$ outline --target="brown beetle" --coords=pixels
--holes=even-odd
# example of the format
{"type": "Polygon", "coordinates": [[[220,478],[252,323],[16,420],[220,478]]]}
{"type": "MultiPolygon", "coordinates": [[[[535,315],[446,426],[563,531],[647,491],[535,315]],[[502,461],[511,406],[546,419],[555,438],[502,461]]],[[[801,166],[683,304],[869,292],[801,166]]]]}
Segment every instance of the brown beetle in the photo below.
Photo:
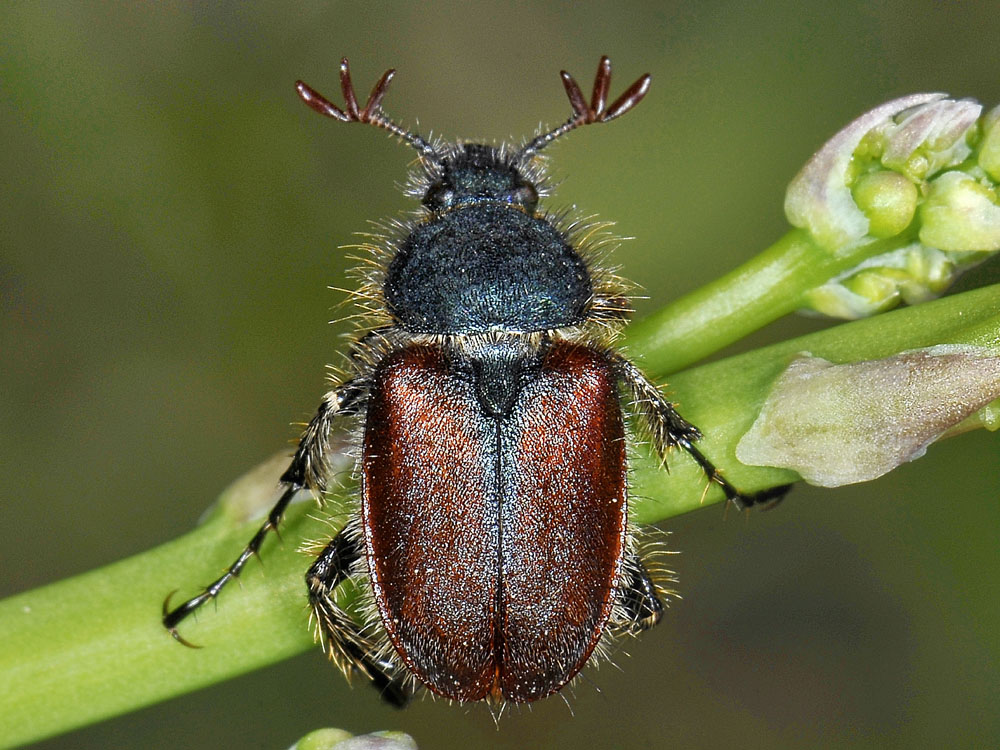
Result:
{"type": "Polygon", "coordinates": [[[225,574],[201,594],[171,611],[164,603],[164,624],[179,641],[178,624],[233,579],[279,523],[293,494],[305,487],[321,496],[329,481],[330,429],[341,419],[355,419],[360,442],[361,510],[318,555],[307,575],[310,600],[324,647],[343,670],[366,673],[390,702],[403,706],[418,683],[454,701],[533,701],[556,692],[578,673],[608,634],[644,630],[660,620],[662,597],[629,538],[624,390],[661,456],[674,446],[689,452],[737,505],[755,502],[730,486],[694,445],[701,435],[636,367],[611,347],[631,312],[623,282],[594,264],[591,229],[536,210],[545,177],[537,153],[557,137],[582,125],[609,121],[632,109],[646,95],[651,77],[643,75],[609,106],[610,61],[603,57],[589,104],[570,74],[561,74],[574,113],[564,124],[514,149],[478,144],[433,144],[386,119],[380,106],[394,71],[385,73],[360,109],[345,58],[340,65],[344,110],[300,82],[297,91],[311,108],[336,120],[372,124],[395,134],[418,152],[420,161],[412,184],[425,209],[393,238],[371,248],[376,260],[357,297],[375,303],[351,352],[352,374],[324,397],[284,475],[285,490],[265,523],[225,574]],[[371,615],[363,625],[350,618],[334,601],[334,589],[349,576],[369,581],[371,615]]]}

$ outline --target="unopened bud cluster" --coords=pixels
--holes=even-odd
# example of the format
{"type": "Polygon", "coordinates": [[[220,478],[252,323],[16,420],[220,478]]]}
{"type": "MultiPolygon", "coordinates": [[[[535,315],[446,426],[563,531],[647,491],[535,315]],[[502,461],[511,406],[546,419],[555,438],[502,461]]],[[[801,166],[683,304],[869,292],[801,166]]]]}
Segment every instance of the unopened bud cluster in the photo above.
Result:
{"type": "Polygon", "coordinates": [[[789,222],[810,232],[816,243],[834,256],[847,256],[863,244],[872,245],[874,254],[805,295],[805,306],[820,313],[845,318],[862,317],[891,308],[901,301],[916,303],[940,295],[959,274],[1000,249],[1000,106],[984,115],[978,101],[948,99],[942,94],[918,94],[888,102],[859,117],[824,145],[789,185],[785,207],[789,222]]]}

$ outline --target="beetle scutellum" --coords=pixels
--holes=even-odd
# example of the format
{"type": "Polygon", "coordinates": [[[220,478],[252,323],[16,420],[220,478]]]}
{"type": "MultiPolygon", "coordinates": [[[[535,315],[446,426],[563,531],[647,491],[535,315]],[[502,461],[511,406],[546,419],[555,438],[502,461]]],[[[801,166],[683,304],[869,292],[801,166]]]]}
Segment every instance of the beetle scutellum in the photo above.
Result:
{"type": "Polygon", "coordinates": [[[282,481],[284,490],[265,523],[226,573],[199,595],[172,610],[165,601],[163,623],[179,641],[178,624],[233,579],[280,521],[293,494],[306,487],[321,498],[329,480],[330,432],[339,419],[352,418],[358,426],[361,508],[322,551],[305,576],[318,633],[329,655],[346,673],[363,672],[395,705],[403,705],[417,685],[456,701],[533,701],[558,691],[578,673],[607,634],[645,630],[661,619],[662,598],[629,538],[625,428],[621,390],[661,456],[675,446],[687,451],[738,506],[755,502],[732,487],[694,445],[701,434],[611,342],[631,313],[622,281],[597,267],[583,237],[589,230],[536,210],[545,175],[537,152],[577,126],[610,121],[632,109],[647,93],[651,76],[643,75],[609,106],[610,60],[600,63],[589,104],[569,73],[560,73],[574,113],[565,123],[515,149],[472,143],[434,144],[388,120],[380,106],[394,72],[387,70],[359,109],[346,58],[340,65],[344,110],[299,81],[298,93],[313,110],[340,121],[368,123],[395,134],[420,154],[411,192],[422,199],[423,211],[381,247],[372,247],[375,263],[357,297],[368,304],[365,324],[353,344],[349,377],[327,393],[304,433],[282,481]],[[348,577],[366,580],[373,604],[371,622],[357,623],[334,603],[333,590],[348,577]]]}

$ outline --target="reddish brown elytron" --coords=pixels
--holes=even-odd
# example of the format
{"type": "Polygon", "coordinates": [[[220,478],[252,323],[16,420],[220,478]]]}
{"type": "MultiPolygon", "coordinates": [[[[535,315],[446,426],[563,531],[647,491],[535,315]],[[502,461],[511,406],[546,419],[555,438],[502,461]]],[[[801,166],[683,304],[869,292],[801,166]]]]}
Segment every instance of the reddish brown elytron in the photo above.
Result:
{"type": "Polygon", "coordinates": [[[375,376],[364,441],[362,519],[374,595],[391,641],[409,669],[434,692],[463,702],[488,698],[530,702],[559,690],[587,662],[610,616],[624,548],[626,521],[626,472],[624,430],[613,371],[607,358],[590,348],[563,343],[548,351],[536,376],[525,386],[509,419],[498,421],[484,415],[474,384],[455,378],[440,350],[430,347],[412,347],[387,358],[375,376]]]}

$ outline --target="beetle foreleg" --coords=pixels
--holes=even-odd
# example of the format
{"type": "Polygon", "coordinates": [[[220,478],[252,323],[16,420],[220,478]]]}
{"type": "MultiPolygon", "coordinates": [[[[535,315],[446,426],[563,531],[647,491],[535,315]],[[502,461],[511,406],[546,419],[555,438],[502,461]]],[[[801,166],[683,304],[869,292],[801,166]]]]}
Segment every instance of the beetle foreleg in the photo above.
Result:
{"type": "Polygon", "coordinates": [[[370,639],[364,636],[355,622],[334,600],[334,591],[350,575],[355,564],[361,557],[361,540],[357,530],[347,527],[333,539],[310,568],[306,576],[311,607],[316,620],[316,635],[331,659],[346,675],[355,668],[369,678],[384,700],[394,706],[401,708],[407,704],[413,691],[400,679],[392,675],[398,671],[393,663],[373,656],[374,647],[370,639]]]}
{"type": "Polygon", "coordinates": [[[745,493],[733,486],[695,444],[702,436],[701,430],[683,418],[661,392],[632,362],[621,356],[611,355],[619,377],[626,384],[632,396],[634,404],[648,426],[655,449],[664,461],[670,449],[679,447],[688,453],[700,466],[708,478],[722,489],[728,501],[740,509],[762,504],[772,506],[778,503],[790,489],[792,485],[785,485],[753,493],[745,493]]]}
{"type": "Polygon", "coordinates": [[[162,623],[176,640],[187,646],[193,646],[179,635],[177,627],[186,617],[207,602],[217,597],[226,584],[238,576],[251,557],[258,553],[269,532],[276,531],[285,511],[295,494],[305,487],[318,493],[325,490],[329,472],[328,460],[330,451],[329,436],[333,421],[337,417],[355,413],[361,405],[365,391],[364,385],[357,380],[350,380],[327,394],[303,433],[290,465],[280,479],[284,489],[280,497],[270,511],[266,520],[238,557],[220,577],[199,594],[173,609],[169,608],[170,594],[164,602],[162,623]]]}

